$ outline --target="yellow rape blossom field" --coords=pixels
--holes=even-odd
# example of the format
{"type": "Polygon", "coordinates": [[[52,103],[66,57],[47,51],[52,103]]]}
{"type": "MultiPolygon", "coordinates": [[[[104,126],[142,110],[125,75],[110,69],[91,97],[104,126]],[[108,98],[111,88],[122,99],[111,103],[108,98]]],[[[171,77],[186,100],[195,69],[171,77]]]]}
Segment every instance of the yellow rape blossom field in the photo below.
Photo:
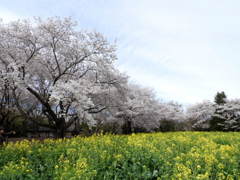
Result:
{"type": "Polygon", "coordinates": [[[35,179],[76,180],[78,179],[85,180],[97,179],[102,180],[112,180],[122,179],[126,180],[145,179],[162,179],[171,180],[180,179],[184,180],[199,179],[220,179],[235,180],[240,179],[240,133],[234,132],[229,133],[217,132],[176,132],[172,133],[161,133],[143,134],[121,135],[96,135],[89,137],[77,137],[69,139],[57,140],[52,140],[48,139],[43,142],[33,141],[30,142],[25,140],[17,143],[9,143],[0,148],[0,180],[31,179],[35,179]]]}

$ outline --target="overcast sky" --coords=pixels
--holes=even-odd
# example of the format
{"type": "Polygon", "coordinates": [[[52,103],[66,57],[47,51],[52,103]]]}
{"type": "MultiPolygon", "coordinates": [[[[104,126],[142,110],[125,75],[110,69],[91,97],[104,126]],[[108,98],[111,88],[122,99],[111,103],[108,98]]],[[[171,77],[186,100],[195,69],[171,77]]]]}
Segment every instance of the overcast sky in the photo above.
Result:
{"type": "Polygon", "coordinates": [[[117,66],[131,77],[131,80],[139,83],[145,86],[152,87],[160,98],[167,100],[174,100],[180,103],[189,104],[206,100],[212,100],[217,91],[225,91],[229,98],[240,98],[240,0],[234,0],[142,0],[39,0],[35,1],[31,0],[1,0],[0,7],[0,17],[5,21],[13,20],[21,18],[30,18],[34,16],[46,17],[55,16],[70,16],[79,22],[79,28],[93,30],[103,33],[112,43],[117,39],[118,51],[118,58],[117,66]]]}

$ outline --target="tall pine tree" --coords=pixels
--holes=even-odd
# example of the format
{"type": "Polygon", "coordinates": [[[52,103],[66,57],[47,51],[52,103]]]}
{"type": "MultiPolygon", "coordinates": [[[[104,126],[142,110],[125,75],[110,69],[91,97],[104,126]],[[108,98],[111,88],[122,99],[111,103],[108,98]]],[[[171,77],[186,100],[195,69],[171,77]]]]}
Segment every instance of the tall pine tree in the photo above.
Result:
{"type": "Polygon", "coordinates": [[[223,131],[224,129],[223,125],[222,125],[225,121],[226,120],[224,114],[224,104],[226,104],[227,97],[224,91],[220,92],[217,92],[216,97],[215,95],[214,101],[216,104],[216,106],[215,113],[214,113],[210,122],[210,130],[215,131],[223,131]]]}
{"type": "Polygon", "coordinates": [[[219,105],[222,105],[226,103],[227,96],[226,95],[224,91],[220,92],[216,92],[218,93],[216,94],[214,102],[219,105]]]}

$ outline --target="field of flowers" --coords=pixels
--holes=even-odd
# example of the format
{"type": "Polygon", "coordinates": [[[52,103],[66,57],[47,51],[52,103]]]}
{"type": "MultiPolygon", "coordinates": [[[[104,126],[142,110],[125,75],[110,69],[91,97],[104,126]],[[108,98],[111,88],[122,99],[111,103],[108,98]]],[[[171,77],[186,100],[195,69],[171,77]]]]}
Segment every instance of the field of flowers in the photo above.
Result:
{"type": "Polygon", "coordinates": [[[101,180],[134,179],[187,179],[240,179],[240,133],[200,132],[177,132],[175,133],[162,133],[144,134],[122,135],[97,135],[85,138],[79,137],[61,140],[46,140],[43,142],[34,141],[30,142],[25,140],[17,143],[10,143],[0,148],[0,180],[23,179],[65,179],[69,180],[82,179],[97,179],[101,180]]]}

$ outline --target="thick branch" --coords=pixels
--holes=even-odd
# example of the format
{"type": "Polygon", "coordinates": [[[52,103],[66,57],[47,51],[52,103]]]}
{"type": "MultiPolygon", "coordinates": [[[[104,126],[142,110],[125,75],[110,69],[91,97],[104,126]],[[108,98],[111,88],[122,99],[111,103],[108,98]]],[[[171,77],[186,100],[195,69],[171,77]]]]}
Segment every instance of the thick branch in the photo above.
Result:
{"type": "Polygon", "coordinates": [[[52,110],[50,105],[48,104],[50,103],[45,102],[42,98],[36,91],[29,87],[27,87],[27,90],[37,98],[46,109],[46,110],[50,116],[51,117],[53,118],[51,119],[57,120],[57,116],[56,115],[52,110]]]}

